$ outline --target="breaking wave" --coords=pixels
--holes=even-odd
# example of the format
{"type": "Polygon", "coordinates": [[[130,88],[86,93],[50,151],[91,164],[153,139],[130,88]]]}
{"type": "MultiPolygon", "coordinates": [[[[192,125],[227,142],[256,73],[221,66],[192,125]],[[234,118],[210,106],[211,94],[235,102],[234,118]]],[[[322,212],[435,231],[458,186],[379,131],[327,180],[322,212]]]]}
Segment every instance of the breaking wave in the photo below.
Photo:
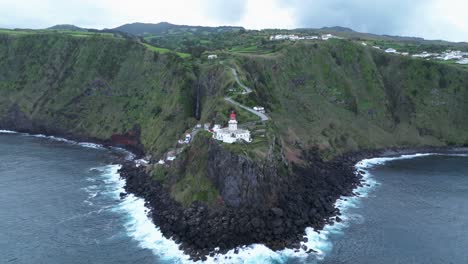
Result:
{"type": "MultiPolygon", "coordinates": [[[[309,228],[306,229],[307,242],[300,243],[315,251],[315,253],[309,254],[303,249],[295,250],[291,249],[287,249],[280,251],[273,251],[265,246],[258,244],[251,245],[238,248],[236,254],[234,249],[223,255],[219,254],[209,258],[203,263],[283,263],[289,260],[296,259],[300,262],[314,263],[323,258],[332,250],[333,245],[330,239],[330,235],[344,233],[346,228],[354,223],[362,223],[363,219],[361,215],[350,212],[350,209],[359,207],[362,199],[368,197],[372,190],[380,184],[374,179],[369,171],[373,167],[385,164],[386,162],[394,160],[409,159],[433,155],[443,155],[468,156],[465,154],[445,154],[429,153],[425,154],[403,155],[397,157],[377,158],[366,159],[362,160],[355,165],[357,171],[361,171],[364,181],[362,186],[354,189],[355,197],[342,197],[336,201],[335,206],[340,209],[342,222],[331,225],[326,225],[323,230],[319,231],[309,228]]],[[[146,214],[150,211],[145,205],[144,200],[133,195],[129,194],[120,202],[116,210],[126,213],[130,217],[125,227],[129,235],[139,242],[139,245],[143,248],[149,249],[162,260],[178,263],[193,263],[178,247],[178,246],[173,240],[165,238],[158,227],[153,224],[151,218],[146,214]]],[[[115,196],[117,200],[120,192],[124,192],[125,181],[121,179],[116,169],[114,169],[114,173],[110,178],[119,186],[119,190],[115,190],[115,196]]]]}

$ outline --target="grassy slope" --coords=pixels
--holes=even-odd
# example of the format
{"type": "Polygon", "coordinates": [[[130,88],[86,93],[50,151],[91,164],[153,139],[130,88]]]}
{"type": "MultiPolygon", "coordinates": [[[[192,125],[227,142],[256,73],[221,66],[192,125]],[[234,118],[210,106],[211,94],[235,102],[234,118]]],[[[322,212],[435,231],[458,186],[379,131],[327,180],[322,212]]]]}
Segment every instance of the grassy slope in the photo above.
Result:
{"type": "Polygon", "coordinates": [[[191,97],[193,77],[191,65],[174,54],[160,54],[150,51],[138,43],[124,39],[96,37],[84,38],[76,38],[72,36],[55,34],[41,35],[0,35],[0,119],[14,103],[33,120],[40,120],[45,127],[52,127],[66,132],[106,139],[114,133],[123,133],[138,125],[142,127],[142,141],[149,153],[159,153],[171,146],[186,128],[193,126],[191,97]]]}
{"type": "MultiPolygon", "coordinates": [[[[230,151],[261,160],[271,142],[279,133],[285,145],[284,153],[291,161],[300,161],[299,150],[318,147],[326,158],[351,150],[397,146],[468,144],[468,72],[458,67],[386,54],[348,41],[328,41],[319,43],[305,42],[288,45],[279,52],[266,55],[258,55],[233,53],[228,64],[236,67],[243,82],[254,88],[256,93],[236,99],[250,105],[263,104],[270,112],[274,122],[265,125],[251,124],[254,137],[254,144],[226,146],[230,151]]],[[[162,54],[152,51],[135,41],[104,36],[78,38],[68,34],[0,34],[0,120],[16,104],[29,117],[44,126],[75,134],[107,139],[113,134],[129,131],[136,125],[141,126],[143,143],[148,153],[159,155],[172,146],[185,130],[194,126],[192,98],[197,86],[202,86],[201,122],[226,123],[228,113],[232,106],[224,102],[223,97],[236,84],[229,69],[222,65],[211,63],[196,66],[173,53],[162,54]]],[[[176,199],[186,205],[195,200],[213,202],[218,194],[203,173],[203,144],[198,144],[198,149],[187,150],[188,165],[177,179],[165,179],[166,172],[154,171],[155,178],[168,182],[176,199]]],[[[250,114],[238,109],[238,115],[241,125],[257,119],[250,114]]]]}
{"type": "Polygon", "coordinates": [[[287,154],[293,160],[298,153],[293,149],[318,147],[326,158],[348,151],[366,148],[379,148],[393,146],[404,146],[462,144],[468,143],[468,122],[466,114],[468,110],[468,72],[460,68],[398,56],[393,56],[347,41],[336,41],[314,43],[298,43],[274,55],[256,56],[238,56],[238,61],[256,91],[256,100],[262,103],[272,110],[273,119],[291,149],[287,154]]]}

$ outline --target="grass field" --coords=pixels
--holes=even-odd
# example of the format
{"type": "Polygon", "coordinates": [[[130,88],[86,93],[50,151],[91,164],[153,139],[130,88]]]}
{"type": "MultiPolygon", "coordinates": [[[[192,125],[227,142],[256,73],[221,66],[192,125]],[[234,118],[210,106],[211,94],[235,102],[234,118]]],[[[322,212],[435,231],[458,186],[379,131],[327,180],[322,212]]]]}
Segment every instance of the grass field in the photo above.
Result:
{"type": "MultiPolygon", "coordinates": [[[[164,48],[156,47],[146,43],[143,43],[143,45],[149,49],[149,50],[160,53],[164,54],[168,53],[173,52],[172,50],[164,48]]],[[[187,58],[191,57],[191,55],[187,53],[175,52],[178,55],[183,58],[187,58]]]]}
{"type": "Polygon", "coordinates": [[[99,33],[82,31],[62,30],[27,30],[29,29],[22,30],[0,29],[0,34],[6,34],[16,36],[32,35],[41,34],[61,34],[68,35],[76,37],[88,37],[97,36],[101,37],[118,38],[117,35],[110,33],[99,33]]]}

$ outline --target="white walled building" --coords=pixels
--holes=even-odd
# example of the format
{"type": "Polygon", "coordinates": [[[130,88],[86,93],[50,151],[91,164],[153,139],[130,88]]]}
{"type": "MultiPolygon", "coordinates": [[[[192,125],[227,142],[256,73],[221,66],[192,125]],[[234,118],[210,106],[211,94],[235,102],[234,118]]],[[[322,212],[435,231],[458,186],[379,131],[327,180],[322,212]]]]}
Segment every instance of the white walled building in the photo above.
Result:
{"type": "Polygon", "coordinates": [[[260,106],[254,106],[253,109],[254,110],[261,113],[265,113],[265,111],[264,107],[260,106]]]}
{"type": "Polygon", "coordinates": [[[251,142],[250,130],[238,129],[238,126],[237,128],[238,123],[236,119],[236,115],[234,111],[233,111],[230,116],[230,120],[227,128],[223,128],[215,130],[214,129],[213,137],[214,139],[222,141],[225,143],[227,143],[231,144],[237,141],[242,140],[246,141],[247,142],[251,142]]]}
{"type": "Polygon", "coordinates": [[[208,59],[211,60],[217,59],[219,57],[217,55],[213,54],[212,55],[208,55],[208,59]]]}

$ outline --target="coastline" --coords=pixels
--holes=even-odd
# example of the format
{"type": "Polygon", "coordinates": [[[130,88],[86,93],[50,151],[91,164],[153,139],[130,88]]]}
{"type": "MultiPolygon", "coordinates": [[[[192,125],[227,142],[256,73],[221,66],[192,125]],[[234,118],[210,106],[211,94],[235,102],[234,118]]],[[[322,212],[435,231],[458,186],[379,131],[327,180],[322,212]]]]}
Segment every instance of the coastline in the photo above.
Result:
{"type": "MultiPolygon", "coordinates": [[[[273,234],[260,240],[249,238],[243,240],[238,235],[228,238],[238,245],[223,245],[224,241],[210,246],[210,242],[219,240],[219,236],[230,232],[230,226],[218,227],[225,222],[237,227],[237,231],[240,235],[245,234],[241,227],[252,225],[257,217],[267,223],[266,228],[274,231],[276,227],[268,224],[269,220],[273,225],[278,218],[276,214],[278,208],[267,208],[263,211],[250,208],[226,208],[219,210],[213,210],[198,202],[187,208],[183,208],[172,200],[169,193],[158,183],[150,179],[141,168],[137,168],[130,164],[124,164],[120,172],[127,183],[125,187],[126,192],[145,199],[145,205],[150,209],[149,216],[155,225],[159,227],[166,238],[174,240],[193,261],[217,259],[231,255],[242,254],[243,250],[254,247],[260,247],[263,251],[269,249],[273,251],[302,256],[314,253],[319,257],[324,253],[312,246],[318,241],[309,241],[311,236],[322,236],[321,232],[328,226],[339,225],[343,220],[342,212],[338,209],[350,199],[361,197],[362,193],[361,189],[371,186],[368,181],[368,174],[363,167],[358,167],[359,163],[372,158],[377,159],[384,158],[390,160],[402,155],[412,155],[420,153],[429,153],[433,152],[450,154],[463,153],[468,153],[468,148],[426,147],[422,148],[412,148],[388,149],[376,151],[364,151],[348,154],[338,159],[346,165],[346,170],[355,176],[356,182],[346,186],[344,193],[328,203],[331,208],[327,211],[321,213],[322,221],[318,221],[316,225],[309,225],[305,223],[294,223],[298,218],[288,219],[287,211],[280,209],[282,222],[297,224],[298,228],[291,228],[295,233],[290,234],[282,240],[273,240],[277,237],[273,234]],[[223,218],[227,221],[218,222],[219,218],[223,218]],[[194,229],[201,232],[190,232],[194,229]],[[193,237],[197,238],[194,242],[193,237]]],[[[253,231],[255,235],[262,236],[268,235],[268,233],[257,232],[260,227],[253,231]]]]}
{"type": "MultiPolygon", "coordinates": [[[[309,236],[326,232],[325,228],[341,222],[340,203],[353,197],[358,197],[357,193],[359,189],[366,186],[366,173],[358,164],[366,159],[372,158],[377,159],[381,158],[389,160],[401,155],[412,155],[420,153],[432,153],[426,155],[443,154],[461,154],[468,153],[468,148],[464,147],[457,148],[445,147],[427,147],[423,148],[397,148],[374,151],[361,151],[348,154],[338,158],[335,162],[340,162],[345,167],[339,167],[338,170],[345,169],[346,173],[353,173],[356,181],[343,189],[344,194],[339,195],[334,201],[327,200],[330,210],[319,213],[324,220],[317,222],[316,226],[308,226],[308,223],[294,223],[299,227],[304,227],[298,232],[299,228],[295,228],[294,238],[286,237],[285,241],[267,241],[275,236],[265,238],[265,242],[258,240],[250,242],[238,237],[226,238],[231,239],[236,246],[214,244],[210,247],[207,243],[220,233],[226,232],[222,228],[217,232],[197,240],[206,245],[187,243],[188,235],[191,229],[196,228],[203,233],[208,233],[216,227],[216,218],[227,218],[229,226],[242,226],[241,221],[247,221],[246,226],[251,225],[253,220],[257,217],[263,220],[273,222],[279,219],[287,223],[289,219],[285,212],[278,218],[279,211],[268,207],[263,211],[251,208],[243,208],[239,209],[229,208],[213,211],[201,203],[197,203],[188,208],[183,208],[171,199],[169,193],[159,184],[151,179],[142,168],[137,168],[134,162],[122,159],[119,163],[121,164],[120,176],[125,182],[124,191],[120,195],[121,199],[129,195],[144,199],[144,204],[149,210],[148,215],[152,221],[161,231],[167,239],[171,239],[176,244],[194,261],[220,258],[224,256],[241,254],[246,247],[256,247],[262,250],[269,249],[289,254],[305,254],[316,253],[319,257],[322,253],[313,248],[313,241],[307,241],[309,236]],[[248,216],[248,220],[236,217],[239,215],[248,216]]],[[[34,135],[28,133],[29,136],[44,137],[60,141],[64,141],[86,147],[82,142],[55,136],[34,135]]],[[[0,133],[23,133],[17,132],[0,130],[0,133]]],[[[113,149],[110,145],[99,144],[103,147],[113,149]]],[[[266,224],[265,229],[276,228],[266,224]]],[[[192,235],[197,237],[197,232],[192,235]]]]}

